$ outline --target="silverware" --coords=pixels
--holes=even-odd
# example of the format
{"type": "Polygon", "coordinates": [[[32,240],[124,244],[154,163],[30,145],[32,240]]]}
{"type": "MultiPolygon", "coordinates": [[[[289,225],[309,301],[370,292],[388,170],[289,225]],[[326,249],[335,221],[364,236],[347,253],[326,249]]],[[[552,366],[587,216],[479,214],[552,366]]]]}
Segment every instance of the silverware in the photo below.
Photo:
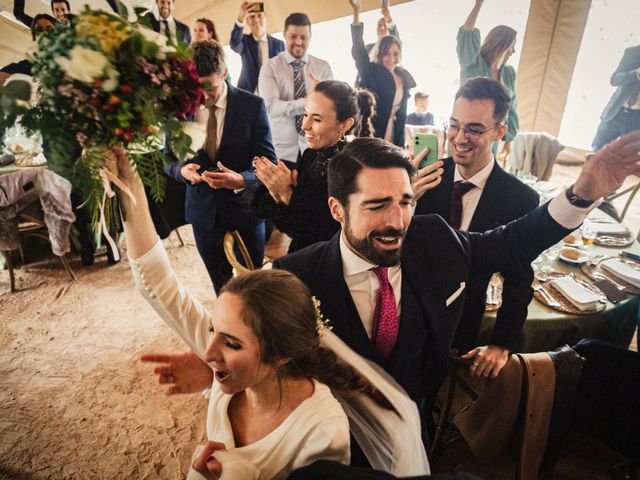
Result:
{"type": "Polygon", "coordinates": [[[626,287],[618,283],[613,279],[609,276],[602,273],[598,271],[593,270],[592,275],[597,279],[602,280],[606,280],[613,284],[618,290],[624,291],[626,287]]]}
{"type": "Polygon", "coordinates": [[[547,305],[554,307],[559,307],[562,305],[558,301],[553,298],[542,285],[538,280],[534,280],[532,288],[540,294],[544,299],[547,305]]]}

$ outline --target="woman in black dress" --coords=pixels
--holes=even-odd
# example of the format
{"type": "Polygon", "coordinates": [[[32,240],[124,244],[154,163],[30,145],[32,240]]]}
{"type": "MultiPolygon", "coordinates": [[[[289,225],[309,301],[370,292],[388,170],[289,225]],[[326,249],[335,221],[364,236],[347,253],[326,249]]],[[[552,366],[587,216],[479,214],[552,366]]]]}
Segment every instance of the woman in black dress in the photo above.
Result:
{"type": "Polygon", "coordinates": [[[377,107],[377,115],[373,120],[374,136],[388,141],[402,148],[405,144],[405,128],[407,108],[407,101],[410,96],[410,90],[415,87],[416,83],[411,74],[400,65],[402,45],[397,37],[392,35],[386,35],[379,40],[377,52],[371,60],[366,49],[363,38],[363,25],[360,21],[360,0],[348,0],[353,10],[353,21],[351,26],[352,42],[352,54],[361,82],[361,86],[370,90],[375,96],[377,107]]]}
{"type": "Polygon", "coordinates": [[[306,99],[302,126],[308,146],[298,163],[296,170],[291,171],[279,160],[277,165],[263,157],[254,161],[256,174],[263,184],[256,193],[253,204],[256,215],[273,219],[278,229],[292,238],[289,249],[290,253],[317,242],[330,239],[341,227],[331,216],[327,201],[327,167],[332,158],[347,145],[346,135],[372,136],[371,118],[375,111],[375,101],[371,93],[365,90],[355,90],[345,82],[329,80],[318,83],[306,99]]]}

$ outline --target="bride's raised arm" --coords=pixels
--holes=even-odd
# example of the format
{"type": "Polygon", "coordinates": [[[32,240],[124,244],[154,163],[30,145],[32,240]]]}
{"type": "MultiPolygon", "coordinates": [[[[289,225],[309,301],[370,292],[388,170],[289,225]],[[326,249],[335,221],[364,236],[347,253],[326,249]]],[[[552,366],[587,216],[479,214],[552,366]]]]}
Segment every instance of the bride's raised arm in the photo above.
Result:
{"type": "Polygon", "coordinates": [[[152,222],[143,185],[138,175],[133,168],[123,149],[115,147],[113,151],[115,155],[106,161],[106,165],[117,180],[116,184],[119,188],[119,195],[124,217],[123,222],[128,255],[135,282],[141,294],[163,319],[187,344],[201,358],[205,350],[211,324],[211,315],[188,291],[178,280],[152,222]]]}

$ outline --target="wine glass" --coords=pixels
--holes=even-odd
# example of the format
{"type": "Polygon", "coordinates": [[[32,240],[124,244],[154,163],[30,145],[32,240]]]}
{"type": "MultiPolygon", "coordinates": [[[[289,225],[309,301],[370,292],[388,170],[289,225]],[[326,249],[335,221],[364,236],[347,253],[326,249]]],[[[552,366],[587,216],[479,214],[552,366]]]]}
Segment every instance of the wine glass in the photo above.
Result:
{"type": "Polygon", "coordinates": [[[581,235],[584,245],[588,247],[594,244],[595,240],[597,236],[597,231],[596,226],[590,223],[585,223],[581,229],[581,235]]]}

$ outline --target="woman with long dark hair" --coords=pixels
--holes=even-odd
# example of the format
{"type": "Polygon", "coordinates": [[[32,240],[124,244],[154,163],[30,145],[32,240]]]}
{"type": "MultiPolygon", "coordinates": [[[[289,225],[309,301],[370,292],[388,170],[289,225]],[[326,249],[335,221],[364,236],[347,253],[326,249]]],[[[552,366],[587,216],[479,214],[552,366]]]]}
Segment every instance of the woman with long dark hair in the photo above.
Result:
{"type": "MultiPolygon", "coordinates": [[[[465,22],[458,32],[457,41],[457,53],[460,65],[460,84],[473,77],[485,77],[492,78],[500,82],[512,95],[511,106],[506,119],[508,129],[503,139],[504,143],[503,152],[507,155],[510,151],[510,143],[516,135],[519,129],[519,122],[515,92],[516,82],[516,73],[514,67],[506,64],[515,50],[515,45],[517,32],[511,27],[504,25],[498,25],[489,32],[482,43],[480,43],[481,35],[479,29],[475,28],[476,21],[484,0],[475,0],[475,4],[465,22]]],[[[497,154],[497,143],[494,147],[494,154],[497,154]]]]}
{"type": "Polygon", "coordinates": [[[379,40],[377,46],[377,52],[373,61],[369,57],[363,39],[363,24],[359,21],[360,9],[360,0],[348,0],[353,10],[353,21],[351,26],[352,42],[352,53],[361,81],[361,86],[368,89],[375,95],[377,107],[377,114],[373,121],[375,137],[382,138],[400,147],[405,147],[405,134],[404,129],[406,121],[407,103],[411,89],[415,87],[416,83],[410,73],[401,66],[401,56],[402,46],[398,38],[392,35],[386,35],[379,40]]]}
{"type": "Polygon", "coordinates": [[[263,185],[257,192],[254,201],[254,211],[258,216],[273,218],[278,229],[292,238],[289,249],[290,253],[317,242],[330,239],[341,227],[331,216],[327,202],[327,167],[332,158],[347,145],[346,135],[373,136],[371,118],[375,112],[375,101],[372,94],[365,90],[355,90],[345,82],[328,80],[317,83],[306,99],[302,126],[308,147],[297,164],[298,168],[292,172],[280,161],[277,166],[264,157],[254,162],[257,177],[262,181],[263,185]]]}

